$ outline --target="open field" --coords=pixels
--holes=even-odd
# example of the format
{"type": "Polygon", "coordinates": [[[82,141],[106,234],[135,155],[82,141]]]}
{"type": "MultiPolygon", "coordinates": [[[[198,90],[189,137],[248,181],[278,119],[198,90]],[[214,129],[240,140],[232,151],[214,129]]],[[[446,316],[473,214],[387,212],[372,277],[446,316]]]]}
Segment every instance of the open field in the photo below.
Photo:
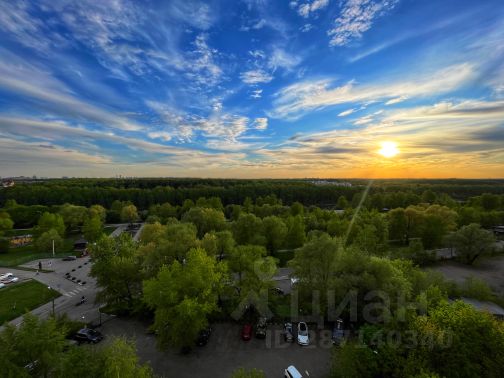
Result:
{"type": "Polygon", "coordinates": [[[25,282],[11,284],[7,287],[0,289],[0,324],[13,319],[51,300],[51,299],[59,297],[60,295],[57,291],[50,289],[45,285],[34,280],[30,280],[25,282]]]}

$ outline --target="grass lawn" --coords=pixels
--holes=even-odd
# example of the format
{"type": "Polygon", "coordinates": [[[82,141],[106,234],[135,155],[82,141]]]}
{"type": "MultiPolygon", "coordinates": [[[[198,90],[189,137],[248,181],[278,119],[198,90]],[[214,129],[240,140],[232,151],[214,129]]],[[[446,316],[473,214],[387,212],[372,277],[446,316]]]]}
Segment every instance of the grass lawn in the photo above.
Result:
{"type": "Polygon", "coordinates": [[[26,282],[20,283],[10,284],[0,290],[0,324],[13,319],[48,302],[53,298],[59,297],[61,295],[56,291],[51,289],[35,280],[31,280],[26,282]]]}
{"type": "MultiPolygon", "coordinates": [[[[9,267],[17,266],[36,259],[51,258],[52,256],[52,251],[44,252],[37,252],[31,244],[16,248],[11,248],[7,254],[0,254],[0,266],[9,267]]],[[[64,241],[63,249],[56,250],[56,257],[63,257],[69,255],[75,254],[73,247],[74,241],[80,238],[80,234],[75,234],[73,235],[69,235],[64,241]]]]}

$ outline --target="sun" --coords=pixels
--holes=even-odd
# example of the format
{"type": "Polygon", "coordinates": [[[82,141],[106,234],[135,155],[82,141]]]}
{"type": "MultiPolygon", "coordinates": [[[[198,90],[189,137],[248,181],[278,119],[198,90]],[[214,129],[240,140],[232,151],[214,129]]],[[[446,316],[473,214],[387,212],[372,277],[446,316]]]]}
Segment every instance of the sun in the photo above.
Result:
{"type": "Polygon", "coordinates": [[[399,149],[397,147],[397,143],[389,141],[386,141],[381,143],[381,148],[378,152],[378,153],[387,158],[391,158],[395,156],[399,153],[399,149]]]}

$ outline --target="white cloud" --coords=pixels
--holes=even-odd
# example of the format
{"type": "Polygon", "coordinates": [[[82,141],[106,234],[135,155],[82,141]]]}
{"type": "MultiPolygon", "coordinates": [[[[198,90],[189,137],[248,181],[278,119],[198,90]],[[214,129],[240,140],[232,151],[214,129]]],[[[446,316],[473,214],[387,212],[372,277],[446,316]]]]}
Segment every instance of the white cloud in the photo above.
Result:
{"type": "Polygon", "coordinates": [[[243,82],[247,84],[251,84],[266,83],[270,82],[273,78],[270,74],[260,69],[256,69],[258,70],[252,70],[244,72],[240,75],[240,77],[243,82]]]}
{"type": "Polygon", "coordinates": [[[265,52],[262,50],[252,50],[248,53],[253,57],[257,59],[260,58],[265,58],[266,56],[265,52]]]}
{"type": "Polygon", "coordinates": [[[304,33],[309,31],[313,29],[313,25],[308,23],[309,24],[304,24],[299,30],[304,33]]]}
{"type": "Polygon", "coordinates": [[[434,94],[447,93],[461,86],[475,76],[473,65],[466,63],[451,66],[435,72],[395,81],[389,81],[384,83],[378,82],[365,85],[358,85],[351,81],[339,87],[331,87],[331,80],[306,81],[294,84],[284,88],[276,94],[277,98],[274,102],[274,109],[271,115],[275,117],[296,119],[307,111],[319,109],[338,104],[373,101],[407,97],[429,96],[434,94]]]}
{"type": "Polygon", "coordinates": [[[391,105],[402,102],[408,99],[408,97],[406,96],[401,96],[389,100],[384,104],[387,105],[391,105]]]}
{"type": "Polygon", "coordinates": [[[357,110],[353,108],[351,109],[349,109],[338,114],[339,117],[344,117],[353,113],[357,110]]]}
{"type": "Polygon", "coordinates": [[[268,125],[268,118],[256,118],[254,121],[253,127],[258,130],[263,130],[267,129],[268,125]]]}
{"type": "Polygon", "coordinates": [[[73,93],[66,85],[52,76],[50,72],[41,69],[32,65],[28,64],[14,55],[0,49],[2,53],[0,60],[0,87],[15,93],[21,94],[29,98],[38,100],[36,105],[57,115],[69,115],[79,117],[89,121],[98,122],[104,126],[114,128],[126,130],[139,130],[144,127],[112,111],[104,109],[79,99],[73,93]],[[39,104],[41,101],[43,105],[39,104]]]}
{"type": "Polygon", "coordinates": [[[298,10],[298,14],[302,16],[303,17],[307,18],[311,15],[310,14],[327,7],[329,0],[313,0],[310,4],[310,2],[299,5],[298,10]]]}
{"type": "Polygon", "coordinates": [[[154,139],[160,139],[164,141],[169,141],[173,138],[172,137],[168,132],[162,131],[156,131],[154,132],[150,132],[147,134],[149,138],[154,139]]]}
{"type": "Polygon", "coordinates": [[[278,68],[282,68],[288,71],[292,69],[301,63],[301,57],[293,55],[288,53],[283,49],[276,46],[273,48],[268,60],[268,67],[274,71],[278,69],[278,68]]]}
{"type": "Polygon", "coordinates": [[[253,90],[251,96],[249,97],[257,99],[262,97],[262,94],[263,90],[261,89],[255,89],[257,90],[253,90]]]}
{"type": "Polygon", "coordinates": [[[399,0],[346,0],[343,4],[340,15],[335,21],[335,25],[327,34],[331,37],[330,46],[343,46],[355,39],[361,38],[364,33],[371,28],[375,19],[383,15],[392,9],[396,5],[399,0]]]}

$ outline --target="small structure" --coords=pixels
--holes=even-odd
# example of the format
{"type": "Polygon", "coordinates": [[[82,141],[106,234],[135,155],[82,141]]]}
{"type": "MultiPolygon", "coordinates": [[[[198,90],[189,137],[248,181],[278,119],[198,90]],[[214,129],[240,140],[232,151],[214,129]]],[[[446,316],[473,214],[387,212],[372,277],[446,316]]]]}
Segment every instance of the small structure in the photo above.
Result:
{"type": "Polygon", "coordinates": [[[83,252],[86,251],[88,243],[88,241],[82,238],[77,240],[74,243],[74,250],[77,251],[83,252]]]}

